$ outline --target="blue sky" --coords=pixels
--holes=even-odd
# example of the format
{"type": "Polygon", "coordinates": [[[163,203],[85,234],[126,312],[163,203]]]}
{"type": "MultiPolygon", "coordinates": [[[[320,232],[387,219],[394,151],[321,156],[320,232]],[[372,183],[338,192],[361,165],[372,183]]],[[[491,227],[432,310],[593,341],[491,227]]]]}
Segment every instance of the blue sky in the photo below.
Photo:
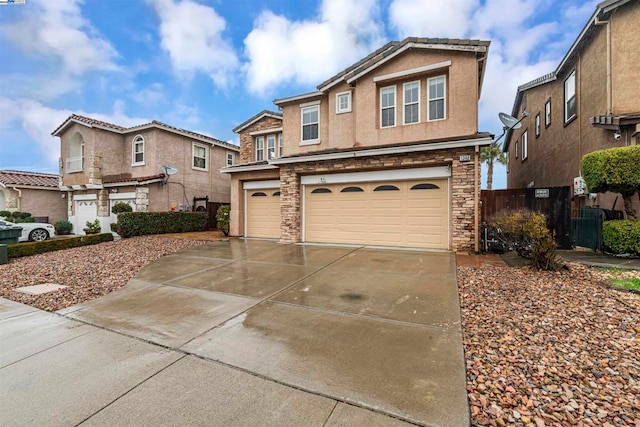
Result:
{"type": "MultiPolygon", "coordinates": [[[[25,5],[0,5],[0,168],[58,173],[59,141],[49,134],[73,112],[129,127],[155,120],[237,143],[233,128],[262,109],[276,109],[271,100],[314,90],[316,85],[388,41],[411,36],[488,39],[492,41],[480,107],[479,130],[501,134],[501,124],[496,117],[499,111],[511,112],[516,86],[553,71],[595,8],[597,1],[513,0],[210,0],[27,0],[25,5]]],[[[494,174],[494,188],[506,188],[505,168],[497,167],[494,174]]]]}

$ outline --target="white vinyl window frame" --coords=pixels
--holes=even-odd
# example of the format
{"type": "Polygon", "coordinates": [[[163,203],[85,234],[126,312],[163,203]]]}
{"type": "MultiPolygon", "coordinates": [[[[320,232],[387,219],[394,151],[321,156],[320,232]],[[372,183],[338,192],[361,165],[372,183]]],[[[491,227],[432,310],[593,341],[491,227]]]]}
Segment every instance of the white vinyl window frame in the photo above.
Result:
{"type": "Polygon", "coordinates": [[[536,138],[540,136],[541,126],[541,121],[540,112],[538,112],[535,117],[535,134],[536,138]]]}
{"type": "Polygon", "coordinates": [[[522,161],[524,162],[528,157],[528,130],[526,130],[522,133],[521,138],[522,161]]]}
{"type": "Polygon", "coordinates": [[[391,86],[380,87],[380,128],[390,128],[396,126],[397,119],[396,106],[396,84],[391,86]],[[387,99],[390,96],[392,96],[392,100],[387,99]],[[387,112],[391,113],[384,117],[387,112]],[[385,118],[389,121],[387,121],[385,125],[385,118]]]}
{"type": "Polygon", "coordinates": [[[283,135],[284,134],[280,133],[278,135],[278,157],[282,157],[283,155],[283,135]]]}
{"type": "Polygon", "coordinates": [[[145,165],[145,143],[144,138],[140,135],[136,135],[132,141],[132,166],[141,166],[145,165]]]}
{"type": "Polygon", "coordinates": [[[208,171],[209,163],[209,146],[195,142],[192,142],[192,169],[197,170],[204,171],[208,171]]]}
{"type": "Polygon", "coordinates": [[[445,120],[447,117],[446,110],[447,112],[447,104],[446,100],[447,96],[447,82],[446,75],[442,75],[438,76],[432,77],[427,80],[427,98],[428,102],[427,107],[427,113],[428,117],[427,121],[432,122],[432,121],[445,120]],[[442,103],[442,117],[437,116],[432,118],[431,107],[432,103],[438,103],[441,101],[442,103]],[[442,94],[439,94],[437,88],[441,81],[442,83],[442,94]],[[434,82],[435,90],[432,89],[432,82],[434,82]]]}
{"type": "Polygon", "coordinates": [[[549,99],[545,104],[545,128],[549,126],[551,123],[551,99],[549,99]]]}
{"type": "Polygon", "coordinates": [[[226,158],[226,162],[227,166],[232,166],[234,163],[234,157],[235,157],[233,152],[227,152],[226,158]]]}
{"type": "Polygon", "coordinates": [[[514,146],[514,153],[515,159],[518,159],[519,151],[518,153],[519,146],[519,142],[520,141],[516,140],[514,146]]]}
{"type": "Polygon", "coordinates": [[[567,123],[574,119],[577,115],[577,105],[576,82],[576,70],[574,69],[567,77],[564,82],[564,119],[565,123],[567,123]]]}
{"type": "Polygon", "coordinates": [[[345,92],[336,93],[336,114],[348,113],[352,111],[352,96],[350,91],[345,92]]]}
{"type": "Polygon", "coordinates": [[[257,136],[255,140],[255,157],[256,161],[263,161],[264,159],[264,137],[262,136],[257,136]]]}
{"type": "Polygon", "coordinates": [[[318,102],[312,105],[301,105],[301,141],[300,145],[304,145],[319,144],[320,142],[319,128],[320,118],[320,106],[318,102]],[[309,130],[310,134],[305,139],[305,129],[309,130]],[[314,111],[316,115],[316,120],[313,119],[314,111]],[[315,127],[315,138],[313,130],[315,127]],[[305,121],[305,115],[307,118],[305,121]]]}
{"type": "Polygon", "coordinates": [[[268,135],[267,138],[267,160],[270,160],[276,157],[276,135],[268,135]]]}
{"type": "Polygon", "coordinates": [[[420,89],[421,83],[419,80],[417,81],[408,82],[403,84],[403,125],[415,124],[420,122],[420,96],[421,98],[420,89]],[[415,118],[415,120],[409,121],[407,119],[407,107],[416,107],[417,111],[415,118]],[[416,94],[415,97],[411,95],[414,89],[416,94]]]}

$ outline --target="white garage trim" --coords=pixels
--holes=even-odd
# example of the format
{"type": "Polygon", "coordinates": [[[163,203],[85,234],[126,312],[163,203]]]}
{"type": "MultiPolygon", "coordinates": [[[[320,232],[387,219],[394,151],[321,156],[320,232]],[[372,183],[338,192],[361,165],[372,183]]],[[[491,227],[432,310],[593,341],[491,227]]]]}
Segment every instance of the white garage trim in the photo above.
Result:
{"type": "Polygon", "coordinates": [[[97,195],[95,194],[84,194],[82,195],[74,195],[73,198],[74,201],[96,200],[97,200],[97,195]]]}
{"type": "Polygon", "coordinates": [[[109,200],[116,200],[131,199],[135,199],[136,197],[136,193],[134,192],[130,192],[126,193],[110,193],[109,196],[109,200]]]}
{"type": "Polygon", "coordinates": [[[447,166],[435,167],[409,169],[389,170],[377,171],[330,174],[316,175],[301,176],[301,185],[316,185],[355,182],[395,181],[434,178],[447,178],[451,176],[451,169],[447,166]]]}
{"type": "Polygon", "coordinates": [[[247,190],[254,189],[263,189],[280,188],[280,180],[268,180],[266,181],[251,181],[243,183],[243,189],[247,190]]]}

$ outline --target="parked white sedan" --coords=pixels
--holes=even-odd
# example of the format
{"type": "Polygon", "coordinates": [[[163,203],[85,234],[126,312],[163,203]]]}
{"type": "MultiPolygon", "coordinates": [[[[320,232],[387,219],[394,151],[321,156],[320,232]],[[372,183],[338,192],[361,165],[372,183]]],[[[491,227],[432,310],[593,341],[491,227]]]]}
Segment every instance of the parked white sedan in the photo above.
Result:
{"type": "Polygon", "coordinates": [[[21,235],[19,238],[19,242],[30,241],[42,241],[51,238],[55,236],[55,229],[53,225],[45,223],[14,223],[0,219],[0,227],[22,227],[21,235]]]}

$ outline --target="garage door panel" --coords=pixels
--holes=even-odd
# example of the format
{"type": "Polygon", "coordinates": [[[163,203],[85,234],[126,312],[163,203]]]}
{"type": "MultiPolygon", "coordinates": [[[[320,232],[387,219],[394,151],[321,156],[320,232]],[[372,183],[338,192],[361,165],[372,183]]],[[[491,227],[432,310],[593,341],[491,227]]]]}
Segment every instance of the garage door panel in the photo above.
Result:
{"type": "Polygon", "coordinates": [[[372,183],[337,184],[305,187],[305,241],[312,242],[343,243],[438,248],[448,249],[449,218],[448,207],[448,182],[445,178],[440,180],[395,181],[372,183]],[[329,189],[331,193],[312,193],[317,188],[329,189]],[[364,191],[342,191],[344,188],[360,188],[364,191]],[[397,190],[373,191],[377,188],[397,188],[397,190]]]}
{"type": "Polygon", "coordinates": [[[278,238],[280,235],[280,196],[278,188],[271,189],[247,190],[247,226],[246,235],[249,237],[272,238],[278,238]]]}

